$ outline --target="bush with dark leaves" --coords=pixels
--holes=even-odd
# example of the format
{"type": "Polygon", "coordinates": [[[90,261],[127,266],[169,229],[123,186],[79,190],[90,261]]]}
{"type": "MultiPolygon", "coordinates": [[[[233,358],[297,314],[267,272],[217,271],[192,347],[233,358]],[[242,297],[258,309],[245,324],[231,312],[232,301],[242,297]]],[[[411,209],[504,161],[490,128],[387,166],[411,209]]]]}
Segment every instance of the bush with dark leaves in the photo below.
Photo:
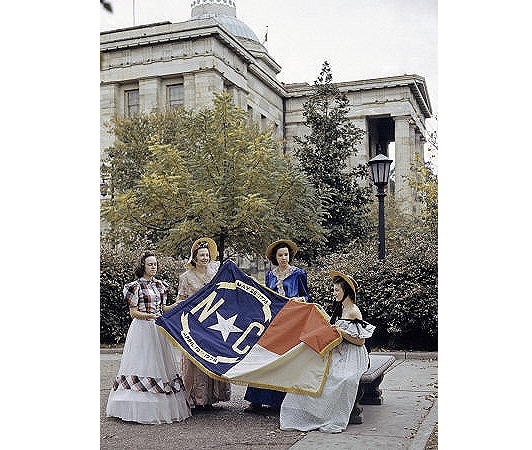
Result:
{"type": "MultiPolygon", "coordinates": [[[[103,243],[100,247],[100,343],[112,345],[124,343],[131,320],[128,304],[123,296],[123,289],[125,284],[136,279],[134,271],[143,250],[132,250],[122,247],[116,247],[103,243]]],[[[170,257],[157,255],[158,263],[158,271],[156,278],[163,280],[169,285],[169,292],[168,305],[176,300],[179,275],[184,272],[183,262],[170,257]]]]}
{"type": "Polygon", "coordinates": [[[437,239],[433,234],[420,230],[412,230],[407,233],[394,233],[388,238],[385,261],[377,260],[377,243],[355,244],[344,253],[327,256],[320,260],[318,270],[309,271],[309,288],[313,296],[312,301],[322,304],[326,310],[331,311],[332,301],[332,285],[328,270],[337,270],[352,276],[358,281],[357,303],[363,313],[363,318],[377,327],[375,332],[368,344],[373,348],[437,351],[438,319],[438,282],[437,239]]]}

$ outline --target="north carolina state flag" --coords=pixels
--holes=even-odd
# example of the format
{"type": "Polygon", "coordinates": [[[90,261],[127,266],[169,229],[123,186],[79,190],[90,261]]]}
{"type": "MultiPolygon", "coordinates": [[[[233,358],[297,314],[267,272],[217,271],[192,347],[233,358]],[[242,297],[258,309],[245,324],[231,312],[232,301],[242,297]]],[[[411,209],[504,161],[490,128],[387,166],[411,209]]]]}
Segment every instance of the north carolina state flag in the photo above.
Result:
{"type": "Polygon", "coordinates": [[[158,318],[155,322],[171,341],[199,368],[212,377],[233,383],[313,395],[320,395],[330,361],[330,350],[340,343],[342,339],[337,329],[331,326],[319,305],[289,300],[260,284],[242,272],[231,260],[226,260],[212,281],[188,299],[158,318]]]}

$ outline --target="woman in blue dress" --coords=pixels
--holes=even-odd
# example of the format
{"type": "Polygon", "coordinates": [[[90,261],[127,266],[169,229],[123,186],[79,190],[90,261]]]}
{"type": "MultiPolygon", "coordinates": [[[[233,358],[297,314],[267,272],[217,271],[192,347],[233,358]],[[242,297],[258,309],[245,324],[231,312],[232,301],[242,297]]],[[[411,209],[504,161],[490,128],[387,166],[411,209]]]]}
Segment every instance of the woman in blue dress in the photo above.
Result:
{"type": "MultiPolygon", "coordinates": [[[[274,268],[266,273],[265,280],[266,286],[272,290],[292,300],[299,301],[308,302],[308,289],[307,276],[306,271],[291,264],[298,249],[295,243],[287,239],[283,239],[274,242],[269,245],[266,250],[266,257],[270,261],[274,268]]],[[[250,406],[244,411],[249,412],[259,412],[264,404],[278,411],[285,396],[284,392],[274,390],[248,387],[244,399],[250,402],[250,406]]]]}

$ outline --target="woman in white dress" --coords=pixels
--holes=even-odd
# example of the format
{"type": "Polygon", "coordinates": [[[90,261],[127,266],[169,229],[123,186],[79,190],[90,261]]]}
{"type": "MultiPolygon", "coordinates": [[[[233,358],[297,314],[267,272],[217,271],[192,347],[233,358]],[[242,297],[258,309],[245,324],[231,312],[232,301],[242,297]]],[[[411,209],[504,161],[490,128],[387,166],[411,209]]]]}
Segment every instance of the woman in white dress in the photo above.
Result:
{"type": "Polygon", "coordinates": [[[166,306],[167,288],[162,282],[154,277],[157,272],[157,259],[152,252],[146,251],[142,255],[135,272],[138,279],[124,286],[124,296],[130,307],[130,314],[133,319],[128,331],[119,370],[109,396],[105,415],[145,424],[153,424],[170,423],[183,420],[191,416],[190,408],[186,401],[182,381],[179,375],[179,360],[178,355],[167,338],[159,331],[154,320],[164,312],[172,308],[175,304],[166,306]]]}
{"type": "MultiPolygon", "coordinates": [[[[220,262],[215,260],[218,255],[217,247],[214,239],[203,237],[196,240],[192,246],[189,260],[187,264],[188,270],[180,276],[178,292],[179,301],[185,300],[209,283],[216,274],[220,266],[220,262]]],[[[231,385],[227,382],[211,378],[194,365],[184,354],[182,360],[182,378],[184,383],[186,398],[195,411],[202,410],[213,410],[213,404],[222,401],[230,401],[231,385]]]]}
{"type": "Polygon", "coordinates": [[[336,325],[344,340],[332,350],[332,357],[326,380],[321,394],[317,397],[300,394],[288,393],[281,406],[280,415],[280,429],[305,431],[318,430],[322,432],[337,433],[344,431],[347,427],[352,409],[354,405],[361,375],[368,369],[369,357],[364,345],[365,339],[371,337],[375,327],[362,320],[362,315],[356,304],[356,283],[354,279],[340,272],[331,271],[329,275],[333,278],[335,309],[329,323],[336,325]]]}

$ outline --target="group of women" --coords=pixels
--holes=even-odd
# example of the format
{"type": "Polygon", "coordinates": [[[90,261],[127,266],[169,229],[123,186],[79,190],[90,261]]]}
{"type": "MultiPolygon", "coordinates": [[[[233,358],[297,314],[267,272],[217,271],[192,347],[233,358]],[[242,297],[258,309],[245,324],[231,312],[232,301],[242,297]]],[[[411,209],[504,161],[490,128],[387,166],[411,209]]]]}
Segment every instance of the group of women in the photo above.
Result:
{"type": "MultiPolygon", "coordinates": [[[[200,370],[157,330],[155,319],[192,295],[213,279],[219,267],[216,243],[206,236],[193,242],[186,271],[180,276],[177,301],[167,306],[168,287],[165,283],[155,278],[157,271],[157,259],[152,252],[144,252],[135,270],[136,280],[124,286],[124,297],[129,305],[132,321],[127,335],[120,367],[109,396],[106,414],[127,421],[155,424],[181,421],[193,415],[191,410],[211,410],[213,403],[230,400],[231,391],[230,383],[213,379],[200,370]]],[[[317,430],[332,433],[344,431],[347,427],[351,411],[354,405],[360,377],[368,367],[369,359],[364,343],[366,338],[371,337],[374,327],[361,319],[362,315],[356,304],[357,281],[341,272],[331,271],[335,308],[330,320],[343,337],[342,343],[333,349],[330,367],[321,393],[318,397],[258,388],[248,387],[244,398],[251,403],[245,412],[255,412],[267,407],[279,410],[281,430],[317,430]]],[[[284,239],[273,242],[266,248],[266,256],[274,268],[266,273],[265,286],[291,300],[309,302],[309,297],[306,271],[291,264],[298,249],[292,240],[284,239]]]]}

